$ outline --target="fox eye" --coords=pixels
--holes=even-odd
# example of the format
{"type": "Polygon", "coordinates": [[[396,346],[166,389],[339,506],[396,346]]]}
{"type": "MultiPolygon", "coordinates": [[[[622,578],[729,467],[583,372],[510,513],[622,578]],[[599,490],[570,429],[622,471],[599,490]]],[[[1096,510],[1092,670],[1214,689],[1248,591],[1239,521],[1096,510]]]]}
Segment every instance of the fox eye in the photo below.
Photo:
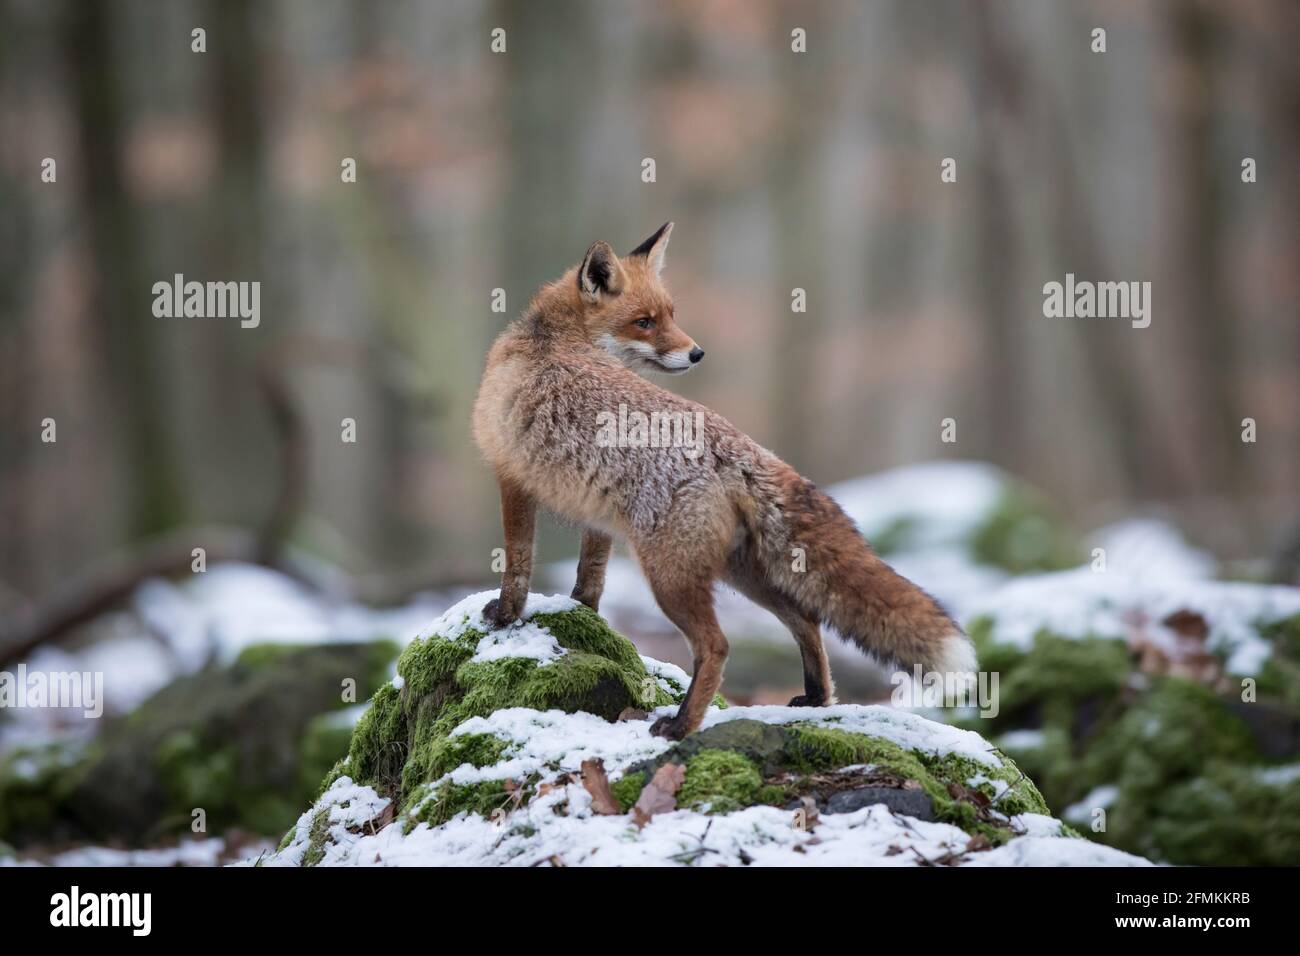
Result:
{"type": "Polygon", "coordinates": [[[654,324],[653,318],[648,317],[643,317],[636,320],[634,323],[638,328],[645,329],[651,328],[654,324]]]}

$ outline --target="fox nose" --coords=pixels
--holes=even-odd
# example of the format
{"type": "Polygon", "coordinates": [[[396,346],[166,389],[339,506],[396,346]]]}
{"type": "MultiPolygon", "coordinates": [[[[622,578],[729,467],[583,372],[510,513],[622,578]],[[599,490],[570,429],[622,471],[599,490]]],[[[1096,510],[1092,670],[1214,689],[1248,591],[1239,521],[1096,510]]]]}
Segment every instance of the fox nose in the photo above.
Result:
{"type": "Polygon", "coordinates": [[[697,346],[693,347],[688,356],[691,363],[693,364],[697,363],[704,357],[705,353],[703,349],[697,346]]]}

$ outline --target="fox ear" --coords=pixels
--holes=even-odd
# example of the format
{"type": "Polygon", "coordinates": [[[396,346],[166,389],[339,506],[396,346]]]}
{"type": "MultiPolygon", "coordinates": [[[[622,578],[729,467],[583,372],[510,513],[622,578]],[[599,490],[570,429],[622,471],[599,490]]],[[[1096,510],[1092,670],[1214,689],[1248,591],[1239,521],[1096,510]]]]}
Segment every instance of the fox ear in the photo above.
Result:
{"type": "Polygon", "coordinates": [[[588,304],[596,304],[602,293],[614,295],[619,294],[624,288],[626,276],[622,267],[609,244],[603,241],[597,241],[588,250],[578,271],[577,279],[580,293],[588,304]]]}
{"type": "Polygon", "coordinates": [[[674,223],[669,220],[639,246],[628,255],[630,256],[645,256],[650,267],[656,276],[661,272],[664,266],[666,252],[674,223]]]}

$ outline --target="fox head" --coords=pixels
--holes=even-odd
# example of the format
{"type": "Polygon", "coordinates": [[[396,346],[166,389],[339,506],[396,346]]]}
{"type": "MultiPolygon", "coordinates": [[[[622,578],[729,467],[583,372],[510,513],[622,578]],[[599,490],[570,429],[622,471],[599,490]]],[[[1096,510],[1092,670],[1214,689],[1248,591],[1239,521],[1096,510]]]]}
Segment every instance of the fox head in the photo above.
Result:
{"type": "Polygon", "coordinates": [[[673,300],[660,280],[673,223],[668,222],[621,260],[606,242],[598,241],[589,248],[576,274],[583,323],[590,340],[636,371],[650,371],[679,374],[687,371],[704,357],[704,350],[675,323],[673,300]]]}

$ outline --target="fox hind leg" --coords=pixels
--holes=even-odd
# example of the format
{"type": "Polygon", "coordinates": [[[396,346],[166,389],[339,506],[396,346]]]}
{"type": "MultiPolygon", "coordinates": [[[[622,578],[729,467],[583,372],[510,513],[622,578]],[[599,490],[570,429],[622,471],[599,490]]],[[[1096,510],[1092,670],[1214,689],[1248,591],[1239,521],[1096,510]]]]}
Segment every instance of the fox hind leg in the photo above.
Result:
{"type": "Polygon", "coordinates": [[[611,536],[595,529],[585,529],[582,536],[576,583],[571,594],[572,598],[597,611],[604,586],[607,566],[612,545],[611,536]]]}
{"type": "Polygon", "coordinates": [[[801,656],[805,693],[791,699],[788,706],[825,706],[835,702],[833,682],[826,650],[818,621],[802,612],[790,598],[776,588],[755,568],[741,556],[733,556],[729,564],[727,581],[741,593],[760,606],[770,611],[789,629],[799,648],[801,656]]]}

